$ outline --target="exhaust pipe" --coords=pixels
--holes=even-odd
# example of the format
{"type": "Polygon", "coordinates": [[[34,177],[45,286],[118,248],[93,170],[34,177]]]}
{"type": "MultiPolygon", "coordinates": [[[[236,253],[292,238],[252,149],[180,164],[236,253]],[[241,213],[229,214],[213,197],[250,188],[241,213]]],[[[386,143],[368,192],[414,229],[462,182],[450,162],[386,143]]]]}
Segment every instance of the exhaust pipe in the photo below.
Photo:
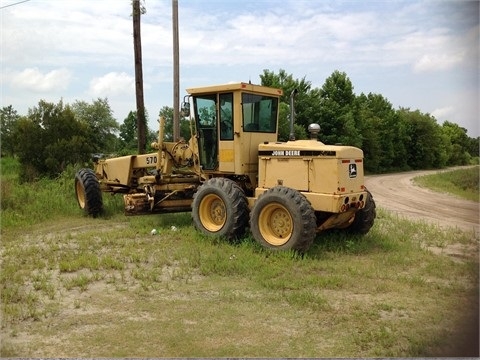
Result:
{"type": "Polygon", "coordinates": [[[158,161],[156,167],[157,172],[160,173],[163,168],[163,155],[162,157],[164,139],[165,125],[165,119],[162,115],[159,118],[159,122],[158,143],[158,161]]]}
{"type": "Polygon", "coordinates": [[[294,98],[298,93],[298,89],[295,88],[292,92],[290,96],[290,130],[289,141],[295,141],[294,127],[295,115],[294,102],[294,98]]]}

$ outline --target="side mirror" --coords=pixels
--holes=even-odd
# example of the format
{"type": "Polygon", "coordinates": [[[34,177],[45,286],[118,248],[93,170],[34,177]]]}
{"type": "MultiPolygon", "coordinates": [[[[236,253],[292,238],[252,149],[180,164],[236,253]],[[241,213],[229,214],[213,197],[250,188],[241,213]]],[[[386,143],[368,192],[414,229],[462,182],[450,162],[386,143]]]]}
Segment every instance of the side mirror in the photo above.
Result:
{"type": "Polygon", "coordinates": [[[190,103],[186,102],[183,102],[181,106],[181,110],[182,116],[187,117],[191,116],[190,115],[190,103]]]}

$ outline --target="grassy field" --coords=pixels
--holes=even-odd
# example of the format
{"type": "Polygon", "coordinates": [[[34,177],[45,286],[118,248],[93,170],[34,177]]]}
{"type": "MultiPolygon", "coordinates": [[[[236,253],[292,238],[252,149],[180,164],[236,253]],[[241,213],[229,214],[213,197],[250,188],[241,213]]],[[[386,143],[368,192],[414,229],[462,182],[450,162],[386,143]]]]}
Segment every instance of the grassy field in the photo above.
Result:
{"type": "Polygon", "coordinates": [[[453,171],[441,172],[436,174],[421,176],[414,179],[415,183],[420,186],[426,187],[439,192],[449,193],[468,200],[476,201],[480,201],[479,184],[479,174],[480,174],[478,166],[453,171]]]}
{"type": "Polygon", "coordinates": [[[473,356],[470,330],[478,319],[478,239],[475,234],[441,229],[400,219],[381,209],[371,233],[363,237],[347,237],[342,231],[321,234],[312,248],[303,257],[292,252],[274,253],[263,250],[249,236],[237,244],[201,236],[192,228],[190,214],[132,217],[123,217],[120,197],[105,197],[106,214],[98,219],[87,218],[77,209],[73,187],[73,170],[55,181],[44,181],[31,185],[17,183],[15,162],[2,158],[1,199],[1,342],[0,355],[4,357],[402,357],[425,356],[473,356]],[[154,228],[159,232],[154,237],[149,232],[154,228]]]}

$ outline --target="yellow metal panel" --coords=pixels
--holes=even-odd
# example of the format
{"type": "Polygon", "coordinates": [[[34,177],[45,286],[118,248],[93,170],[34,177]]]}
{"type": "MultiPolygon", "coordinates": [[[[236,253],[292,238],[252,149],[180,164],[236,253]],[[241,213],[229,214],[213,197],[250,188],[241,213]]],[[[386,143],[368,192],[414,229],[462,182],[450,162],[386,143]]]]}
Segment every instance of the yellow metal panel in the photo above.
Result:
{"type": "Polygon", "coordinates": [[[309,191],[319,193],[337,193],[339,185],[338,180],[338,159],[332,158],[334,159],[315,158],[310,162],[309,171],[309,191]]]}
{"type": "Polygon", "coordinates": [[[119,184],[126,185],[130,185],[130,180],[132,168],[132,163],[134,160],[135,156],[124,156],[116,158],[107,159],[102,163],[103,167],[102,171],[106,173],[106,176],[109,181],[115,182],[119,184]]]}
{"type": "Polygon", "coordinates": [[[244,83],[235,83],[231,84],[226,84],[210,86],[193,88],[186,89],[189,94],[193,95],[198,94],[213,93],[231,91],[249,91],[253,92],[262,93],[266,95],[270,95],[279,96],[283,95],[283,91],[280,89],[272,88],[264,86],[244,83]]]}
{"type": "Polygon", "coordinates": [[[160,161],[158,152],[153,153],[137,155],[136,155],[133,161],[133,168],[143,168],[156,167],[157,165],[160,161]]]}
{"type": "Polygon", "coordinates": [[[320,193],[333,193],[337,194],[348,193],[363,191],[364,179],[362,161],[364,160],[352,158],[353,159],[315,159],[313,160],[309,170],[310,186],[310,191],[320,193]],[[355,173],[354,176],[350,170],[350,165],[352,165],[355,164],[355,173]]]}
{"type": "Polygon", "coordinates": [[[259,179],[259,186],[269,188],[279,185],[285,186],[302,191],[308,191],[308,161],[301,158],[278,158],[269,157],[265,158],[260,158],[262,173],[261,179],[259,179]]]}
{"type": "Polygon", "coordinates": [[[230,172],[234,172],[235,168],[235,164],[234,161],[235,159],[233,147],[232,149],[220,149],[219,154],[219,170],[221,171],[230,172]]]}
{"type": "MultiPolygon", "coordinates": [[[[265,133],[243,132],[241,125],[241,122],[237,122],[238,130],[234,138],[235,154],[235,174],[248,175],[253,187],[257,187],[258,181],[257,175],[258,173],[258,144],[260,143],[274,141],[276,140],[276,133],[265,133]]],[[[237,110],[241,112],[241,107],[237,110]]]]}
{"type": "Polygon", "coordinates": [[[219,158],[220,162],[233,162],[234,160],[234,153],[233,149],[222,149],[221,151],[220,149],[219,158]]]}
{"type": "Polygon", "coordinates": [[[308,192],[304,192],[303,195],[308,199],[312,206],[315,211],[335,212],[339,212],[344,199],[342,196],[337,195],[325,194],[321,194],[308,192]]]}
{"type": "Polygon", "coordinates": [[[336,213],[341,212],[341,206],[347,202],[356,201],[360,200],[361,197],[365,203],[367,197],[367,192],[358,192],[351,194],[337,195],[325,194],[321,194],[309,192],[302,192],[303,195],[308,199],[315,211],[322,211],[336,213]]]}

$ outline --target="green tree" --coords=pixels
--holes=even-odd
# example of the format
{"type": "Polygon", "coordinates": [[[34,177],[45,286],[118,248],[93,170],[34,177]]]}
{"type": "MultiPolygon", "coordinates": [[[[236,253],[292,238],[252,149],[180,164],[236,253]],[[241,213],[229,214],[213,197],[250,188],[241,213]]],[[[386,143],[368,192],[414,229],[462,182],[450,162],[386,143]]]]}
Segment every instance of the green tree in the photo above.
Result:
{"type": "Polygon", "coordinates": [[[21,166],[23,180],[31,180],[43,176],[55,176],[62,172],[69,165],[88,161],[94,147],[88,142],[90,130],[86,124],[77,120],[70,106],[65,106],[61,100],[57,105],[41,100],[36,108],[30,109],[28,115],[19,119],[15,132],[15,136],[17,140],[15,151],[18,156],[21,166]]]}
{"type": "Polygon", "coordinates": [[[180,137],[184,139],[185,141],[189,141],[191,137],[191,131],[192,133],[191,125],[191,121],[189,118],[181,117],[180,120],[180,137]]]}
{"type": "Polygon", "coordinates": [[[125,118],[123,123],[119,126],[120,134],[119,132],[120,144],[120,151],[127,153],[134,153],[138,150],[137,147],[138,142],[137,139],[137,119],[135,111],[130,111],[126,118],[125,118]]]}
{"type": "Polygon", "coordinates": [[[480,137],[476,137],[478,138],[470,138],[468,139],[467,148],[468,153],[473,157],[475,157],[477,158],[477,160],[480,155],[480,137]]]}
{"type": "Polygon", "coordinates": [[[409,109],[401,108],[399,111],[400,118],[407,126],[407,130],[410,141],[408,145],[408,163],[411,168],[416,170],[420,169],[441,168],[446,166],[448,158],[447,151],[450,144],[448,138],[442,132],[441,128],[433,117],[427,114],[423,114],[418,110],[412,111],[409,109]]]}
{"type": "Polygon", "coordinates": [[[17,122],[20,117],[15,109],[13,109],[12,105],[6,106],[8,107],[3,107],[0,111],[0,148],[2,156],[13,156],[16,141],[14,137],[15,129],[17,122]]]}
{"type": "Polygon", "coordinates": [[[356,99],[356,111],[357,125],[362,141],[362,148],[364,152],[366,170],[373,173],[380,173],[394,170],[407,169],[408,165],[406,159],[407,154],[405,144],[409,141],[396,112],[393,108],[391,103],[380,94],[374,94],[370,93],[366,95],[362,93],[356,99]]]}
{"type": "MultiPolygon", "coordinates": [[[[159,112],[159,116],[163,116],[165,118],[165,122],[164,141],[173,141],[173,107],[164,106],[159,112]]],[[[190,118],[181,117],[180,120],[180,137],[187,141],[191,138],[190,118]]]]}
{"type": "Polygon", "coordinates": [[[387,150],[382,147],[382,135],[383,119],[374,112],[373,104],[374,95],[370,94],[367,96],[362,93],[357,99],[356,111],[356,115],[362,125],[361,133],[362,139],[362,149],[364,153],[364,167],[365,171],[376,173],[381,171],[381,162],[387,150]]]}
{"type": "Polygon", "coordinates": [[[354,111],[355,109],[355,95],[353,92],[353,86],[346,73],[336,70],[326,80],[319,93],[319,97],[321,106],[319,112],[320,125],[322,129],[322,137],[326,143],[332,144],[339,143],[353,146],[362,147],[362,140],[357,127],[354,111]]]}
{"type": "Polygon", "coordinates": [[[284,102],[280,102],[279,107],[279,114],[278,133],[277,140],[280,141],[288,141],[289,137],[290,129],[289,113],[290,113],[289,105],[288,104],[284,102]]]}
{"type": "MultiPolygon", "coordinates": [[[[120,131],[119,135],[120,141],[119,151],[120,155],[138,154],[138,123],[137,118],[136,111],[130,111],[127,116],[119,127],[120,131]]],[[[147,145],[150,145],[153,141],[157,141],[158,135],[158,131],[153,131],[147,127],[147,132],[146,137],[147,145]]],[[[149,113],[146,113],[147,118],[149,113]]]]}
{"type": "Polygon", "coordinates": [[[465,165],[470,162],[471,156],[468,151],[469,145],[469,138],[467,135],[467,130],[463,128],[456,124],[452,123],[448,121],[445,121],[442,126],[442,130],[444,134],[448,139],[451,146],[449,150],[448,155],[447,165],[465,165]]]}
{"type": "Polygon", "coordinates": [[[88,135],[90,144],[94,152],[105,153],[110,153],[116,151],[118,139],[116,135],[119,129],[119,125],[113,116],[113,113],[107,99],[98,98],[91,104],[84,101],[76,101],[71,107],[77,120],[87,126],[89,134],[88,135]]]}
{"type": "Polygon", "coordinates": [[[289,104],[289,99],[290,95],[295,88],[300,92],[305,90],[299,88],[299,81],[294,79],[292,74],[287,74],[283,68],[279,70],[278,74],[275,74],[275,72],[265,69],[264,69],[262,74],[260,76],[261,81],[261,85],[276,88],[283,90],[283,94],[280,98],[280,101],[284,103],[289,104]]]}
{"type": "Polygon", "coordinates": [[[173,141],[173,108],[171,107],[165,106],[160,109],[159,113],[159,117],[163,117],[165,119],[164,140],[167,141],[173,141]]]}
{"type": "Polygon", "coordinates": [[[295,118],[294,131],[296,139],[303,139],[307,138],[307,131],[308,125],[314,122],[318,122],[319,97],[319,93],[318,89],[312,89],[311,83],[304,78],[300,79],[294,79],[292,74],[287,74],[285,70],[280,69],[278,74],[268,70],[264,70],[260,77],[262,85],[282,89],[284,94],[280,97],[279,124],[279,128],[278,141],[284,141],[288,140],[290,131],[290,97],[295,88],[298,92],[295,98],[294,106],[295,110],[295,118]]]}
{"type": "MultiPolygon", "coordinates": [[[[393,171],[406,170],[410,169],[408,162],[408,149],[410,146],[410,136],[408,132],[408,126],[406,123],[402,122],[398,111],[395,111],[395,114],[387,119],[386,126],[392,135],[392,152],[390,152],[392,159],[385,158],[386,163],[384,167],[385,171],[393,171]]],[[[389,140],[384,139],[384,144],[389,140]]]]}
{"type": "Polygon", "coordinates": [[[26,117],[21,117],[18,121],[15,130],[15,137],[18,141],[15,146],[14,150],[19,159],[20,167],[20,178],[24,181],[32,181],[39,177],[46,172],[43,155],[44,149],[44,136],[42,130],[41,123],[30,118],[26,117]]]}

